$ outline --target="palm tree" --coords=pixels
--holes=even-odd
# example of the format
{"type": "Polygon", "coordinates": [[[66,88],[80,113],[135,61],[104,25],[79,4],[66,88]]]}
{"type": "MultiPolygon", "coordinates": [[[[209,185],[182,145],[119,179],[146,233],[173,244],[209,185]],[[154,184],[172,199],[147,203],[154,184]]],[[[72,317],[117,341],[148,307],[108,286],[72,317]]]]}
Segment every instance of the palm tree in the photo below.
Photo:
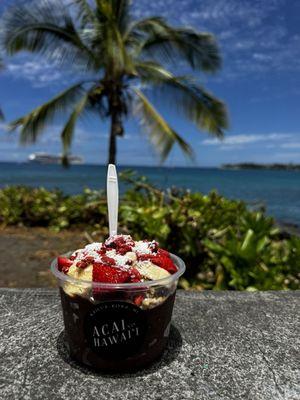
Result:
{"type": "Polygon", "coordinates": [[[191,76],[178,76],[170,71],[180,63],[184,63],[195,71],[214,72],[220,68],[221,61],[217,45],[212,35],[198,32],[189,28],[175,28],[159,17],[152,17],[139,20],[132,19],[130,12],[131,0],[74,0],[67,6],[60,0],[36,0],[31,3],[23,4],[8,10],[3,17],[2,44],[10,56],[22,51],[37,53],[43,57],[60,63],[61,67],[76,65],[75,71],[80,71],[81,76],[85,73],[87,77],[64,90],[53,98],[10,124],[13,129],[19,127],[21,144],[35,142],[48,124],[58,117],[67,117],[61,135],[65,157],[68,154],[77,121],[87,112],[94,112],[102,119],[110,118],[109,153],[108,163],[116,163],[117,137],[124,136],[124,120],[130,115],[136,116],[163,161],[175,143],[179,145],[183,152],[191,156],[193,152],[190,146],[168,123],[158,111],[146,95],[148,91],[160,95],[160,100],[176,106],[176,110],[202,130],[206,131],[218,137],[222,137],[227,126],[227,114],[224,104],[203,88],[191,76]]]}

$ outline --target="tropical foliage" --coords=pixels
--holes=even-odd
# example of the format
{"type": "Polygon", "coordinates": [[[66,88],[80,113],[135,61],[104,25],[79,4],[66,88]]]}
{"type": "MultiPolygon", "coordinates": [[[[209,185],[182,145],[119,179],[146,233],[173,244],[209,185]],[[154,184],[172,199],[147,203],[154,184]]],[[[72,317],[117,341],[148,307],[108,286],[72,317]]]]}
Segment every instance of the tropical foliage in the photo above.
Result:
{"type": "Polygon", "coordinates": [[[166,158],[173,145],[177,144],[186,155],[192,156],[192,149],[184,139],[172,128],[155,107],[151,100],[153,95],[158,95],[160,100],[168,104],[200,129],[221,138],[227,126],[227,113],[223,103],[207,91],[190,76],[177,76],[175,72],[178,64],[183,63],[190,69],[207,73],[214,73],[220,68],[221,60],[217,45],[213,36],[190,28],[173,27],[162,18],[156,16],[138,20],[133,19],[131,13],[131,0],[74,0],[66,3],[59,0],[36,0],[32,2],[23,2],[9,9],[2,18],[2,44],[9,56],[24,51],[40,55],[44,59],[48,59],[66,69],[76,66],[74,74],[83,78],[58,94],[53,98],[12,123],[11,128],[20,127],[20,136],[21,144],[35,142],[43,132],[46,126],[56,118],[63,119],[65,124],[61,133],[65,158],[69,152],[77,121],[87,113],[94,113],[103,120],[110,118],[109,162],[115,163],[117,138],[124,135],[124,121],[127,116],[133,114],[138,120],[162,159],[166,158]]]}
{"type": "MultiPolygon", "coordinates": [[[[226,199],[215,192],[206,195],[175,189],[161,191],[149,183],[145,178],[134,179],[129,175],[125,178],[130,184],[121,201],[119,218],[120,232],[129,233],[137,239],[154,238],[164,247],[180,256],[186,261],[187,271],[180,283],[182,288],[210,289],[219,290],[224,289],[241,290],[300,289],[300,237],[284,234],[276,227],[273,219],[267,216],[261,211],[249,211],[243,202],[226,199]]],[[[81,194],[72,196],[65,195],[59,191],[48,191],[42,188],[36,189],[25,187],[8,187],[0,191],[0,222],[5,225],[23,224],[29,226],[45,226],[56,230],[75,227],[89,231],[96,230],[98,239],[107,237],[107,214],[105,193],[101,191],[94,191],[87,189],[81,194]]]]}

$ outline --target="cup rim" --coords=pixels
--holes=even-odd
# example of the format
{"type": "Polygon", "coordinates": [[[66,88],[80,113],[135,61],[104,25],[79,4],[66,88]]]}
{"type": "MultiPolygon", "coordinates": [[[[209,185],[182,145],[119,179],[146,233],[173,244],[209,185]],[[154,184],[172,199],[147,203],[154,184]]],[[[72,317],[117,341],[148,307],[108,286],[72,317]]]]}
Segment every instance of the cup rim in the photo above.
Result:
{"type": "MultiPolygon", "coordinates": [[[[160,279],[151,281],[140,282],[132,283],[117,283],[119,284],[112,283],[108,283],[96,282],[79,279],[74,278],[69,276],[58,270],[57,257],[52,261],[50,269],[56,278],[62,281],[67,282],[73,284],[85,286],[92,286],[93,288],[112,289],[145,289],[149,287],[160,285],[166,285],[170,284],[179,279],[180,276],[182,276],[186,269],[184,261],[180,258],[174,254],[170,253],[171,258],[177,267],[178,268],[177,272],[165,278],[160,279]]],[[[68,256],[72,253],[67,253],[62,256],[68,256]]]]}

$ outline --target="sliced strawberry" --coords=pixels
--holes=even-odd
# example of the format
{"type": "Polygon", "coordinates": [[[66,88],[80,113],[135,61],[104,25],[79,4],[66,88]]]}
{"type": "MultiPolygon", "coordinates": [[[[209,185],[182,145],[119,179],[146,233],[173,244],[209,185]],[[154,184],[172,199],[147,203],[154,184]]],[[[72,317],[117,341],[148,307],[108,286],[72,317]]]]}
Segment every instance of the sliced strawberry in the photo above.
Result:
{"type": "Polygon", "coordinates": [[[117,254],[124,255],[128,252],[131,252],[132,251],[132,247],[126,244],[125,244],[123,245],[122,245],[116,248],[116,250],[117,254]]]}
{"type": "Polygon", "coordinates": [[[86,268],[88,264],[87,264],[85,260],[81,260],[77,262],[76,265],[77,267],[82,269],[86,268]]]}
{"type": "Polygon", "coordinates": [[[129,270],[130,282],[134,283],[135,282],[140,282],[142,277],[138,270],[136,268],[132,268],[129,270]]]}
{"type": "Polygon", "coordinates": [[[158,255],[166,257],[169,257],[170,259],[170,253],[166,250],[159,248],[157,254],[158,252],[158,255]]]}
{"type": "Polygon", "coordinates": [[[105,245],[107,248],[116,249],[117,253],[122,254],[128,253],[126,252],[132,250],[132,246],[134,246],[134,241],[130,238],[126,238],[126,240],[123,236],[119,235],[121,236],[117,236],[110,239],[110,237],[105,243],[105,245]]]}
{"type": "Polygon", "coordinates": [[[77,255],[76,253],[74,254],[73,254],[68,258],[73,261],[73,259],[74,261],[77,255]]]}
{"type": "Polygon", "coordinates": [[[97,249],[96,251],[99,255],[103,256],[101,255],[105,255],[108,250],[106,246],[104,245],[106,244],[101,244],[103,245],[99,248],[101,249],[97,249]]]}
{"type": "Polygon", "coordinates": [[[140,296],[136,296],[133,301],[134,301],[135,305],[140,306],[144,299],[144,296],[142,295],[138,295],[140,296]]]}
{"type": "Polygon", "coordinates": [[[105,255],[102,256],[102,261],[104,264],[111,265],[115,265],[116,263],[116,261],[112,258],[105,255]]]}
{"type": "Polygon", "coordinates": [[[57,257],[57,260],[58,270],[62,272],[67,273],[70,267],[73,263],[73,261],[65,257],[57,257]]]}
{"type": "Polygon", "coordinates": [[[123,237],[121,237],[115,236],[117,237],[112,237],[107,239],[105,242],[105,246],[108,248],[116,248],[118,245],[126,243],[123,237]]]}
{"type": "Polygon", "coordinates": [[[170,257],[162,256],[155,256],[157,257],[153,257],[152,261],[153,263],[161,268],[165,269],[167,271],[172,274],[176,272],[177,272],[177,268],[173,262],[170,257]]]}
{"type": "Polygon", "coordinates": [[[112,267],[111,266],[100,263],[94,263],[93,270],[93,276],[92,278],[94,282],[111,283],[123,283],[128,282],[130,277],[128,272],[118,268],[112,267]]]}
{"type": "Polygon", "coordinates": [[[154,255],[150,254],[137,254],[137,257],[139,261],[144,261],[149,260],[151,261],[153,257],[155,257],[154,255]]]}
{"type": "Polygon", "coordinates": [[[79,268],[83,269],[87,267],[91,264],[93,264],[94,260],[95,259],[91,256],[88,256],[86,257],[82,260],[77,262],[76,265],[79,268]]]}
{"type": "Polygon", "coordinates": [[[166,270],[170,273],[172,274],[176,272],[177,272],[177,268],[171,259],[169,255],[169,253],[164,250],[159,249],[157,255],[145,254],[138,255],[138,260],[143,261],[148,260],[152,262],[154,264],[166,270]]]}

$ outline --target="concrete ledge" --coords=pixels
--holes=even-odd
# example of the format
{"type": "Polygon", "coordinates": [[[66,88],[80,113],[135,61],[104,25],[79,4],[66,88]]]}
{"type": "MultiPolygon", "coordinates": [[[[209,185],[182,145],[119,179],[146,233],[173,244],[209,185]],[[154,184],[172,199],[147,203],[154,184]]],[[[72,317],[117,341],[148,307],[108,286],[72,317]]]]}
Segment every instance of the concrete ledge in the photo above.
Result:
{"type": "Polygon", "coordinates": [[[275,400],[279,399],[300,400],[300,316],[300,292],[267,292],[263,293],[227,292],[178,292],[169,346],[163,358],[149,369],[130,375],[100,375],[78,366],[70,360],[63,344],[63,326],[58,295],[55,290],[33,289],[0,289],[0,352],[0,387],[1,399],[52,399],[90,400],[95,399],[165,400],[174,399],[223,399],[275,400]]]}

